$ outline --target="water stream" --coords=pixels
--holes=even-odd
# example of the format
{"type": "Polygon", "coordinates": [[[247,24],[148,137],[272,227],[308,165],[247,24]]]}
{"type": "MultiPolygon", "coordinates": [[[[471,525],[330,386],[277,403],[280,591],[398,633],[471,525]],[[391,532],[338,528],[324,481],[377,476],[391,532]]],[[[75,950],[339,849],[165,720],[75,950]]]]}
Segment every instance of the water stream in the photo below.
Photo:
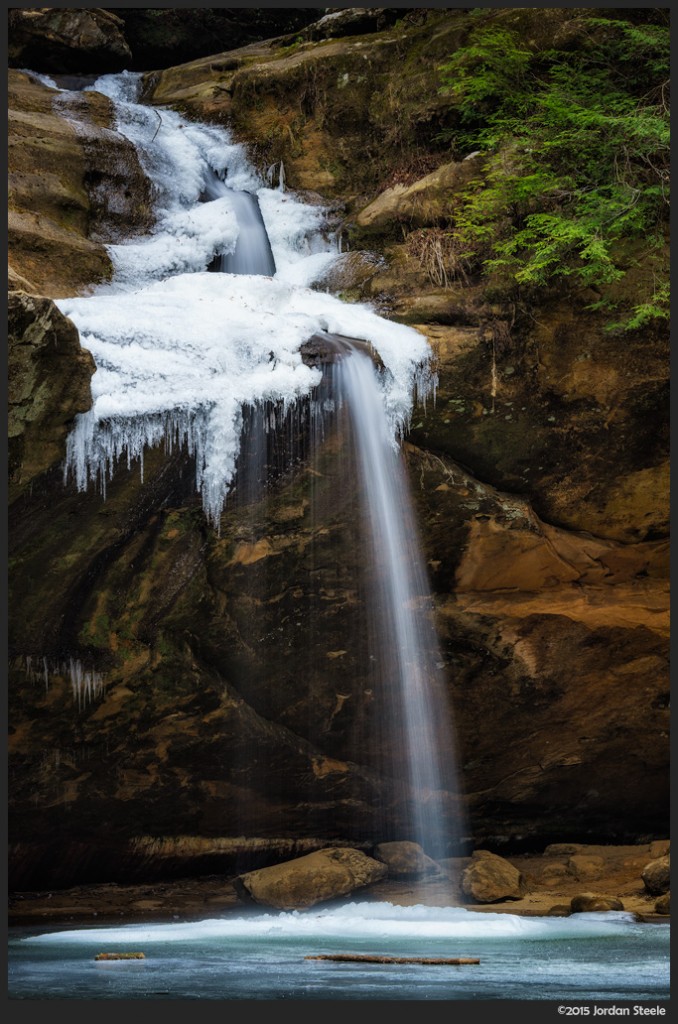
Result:
{"type": "Polygon", "coordinates": [[[10,943],[10,992],[14,999],[350,1000],[431,1000],[468,1002],[476,1015],[478,1000],[557,1000],[577,1005],[602,1000],[605,1005],[644,1001],[656,1008],[669,998],[669,924],[643,925],[621,912],[577,914],[567,918],[521,918],[510,914],[473,912],[458,908],[407,907],[357,902],[338,908],[313,909],[302,913],[253,913],[195,922],[36,932],[16,929],[10,943]],[[466,957],[480,960],[475,965],[368,964],[306,959],[311,956],[349,952],[397,957],[466,957]],[[144,960],[95,961],[99,952],[144,952],[144,960]]]}

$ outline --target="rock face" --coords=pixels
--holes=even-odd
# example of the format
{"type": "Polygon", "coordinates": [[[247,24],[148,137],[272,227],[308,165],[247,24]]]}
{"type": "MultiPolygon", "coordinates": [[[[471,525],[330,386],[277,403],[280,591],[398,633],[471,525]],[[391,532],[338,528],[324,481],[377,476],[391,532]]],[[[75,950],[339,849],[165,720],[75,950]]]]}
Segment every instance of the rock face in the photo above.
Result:
{"type": "Polygon", "coordinates": [[[8,337],[9,347],[8,378],[10,399],[8,413],[10,502],[14,500],[40,475],[61,459],[66,435],[76,414],[91,408],[90,379],[95,370],[94,361],[89,353],[81,347],[77,330],[71,321],[64,317],[50,299],[16,290],[8,296],[8,337]]]}
{"type": "Polygon", "coordinates": [[[332,899],[347,895],[356,889],[364,887],[382,879],[387,873],[386,865],[369,857],[357,850],[349,848],[321,850],[303,857],[239,876],[234,883],[239,894],[246,899],[282,910],[302,909],[332,899]]]}
{"type": "MultiPolygon", "coordinates": [[[[142,9],[136,8],[92,9],[14,9],[9,10],[9,67],[26,68],[52,74],[100,74],[128,69],[142,71],[176,65],[226,49],[245,46],[256,41],[295,32],[316,21],[318,9],[257,9],[251,10],[219,8],[142,9]]],[[[333,33],[319,25],[317,39],[333,33]]],[[[329,21],[337,34],[343,34],[336,18],[329,21]]],[[[377,20],[376,16],[371,20],[375,29],[377,20]]]]}
{"type": "MultiPolygon", "coordinates": [[[[430,575],[472,843],[502,852],[568,841],[554,873],[593,881],[598,864],[580,843],[647,842],[668,832],[668,340],[656,327],[611,336],[591,294],[547,292],[515,309],[469,272],[439,218],[474,165],[451,159],[438,134],[455,123],[456,113],[438,91],[437,67],[467,35],[470,15],[464,10],[408,10],[391,28],[314,41],[270,40],[236,50],[221,36],[213,54],[145,78],[153,102],[234,127],[259,167],[283,164],[289,187],[310,189],[333,203],[338,228],[350,248],[323,285],[417,327],[431,340],[439,377],[436,402],[416,409],[404,449],[430,575]]],[[[355,485],[336,445],[324,450],[320,465],[285,474],[265,498],[228,505],[219,534],[207,527],[194,486],[194,466],[184,452],[149,451],[143,468],[118,466],[104,498],[93,488],[81,495],[62,475],[65,436],[75,413],[87,409],[91,360],[49,299],[85,291],[112,273],[105,244],[146,230],[152,221],[150,189],[129,146],[112,128],[110,102],[96,93],[59,94],[16,70],[10,73],[10,625],[10,875],[13,886],[39,888],[214,865],[213,843],[242,840],[236,870],[290,853],[289,843],[362,845],[401,838],[401,810],[384,803],[382,711],[363,653],[368,607],[362,589],[355,485]]],[[[565,9],[513,9],[496,15],[525,25],[526,37],[548,46],[571,16],[565,9]]]]}
{"type": "Polygon", "coordinates": [[[522,879],[519,871],[504,858],[485,850],[474,851],[471,862],[462,874],[461,888],[464,895],[479,903],[491,903],[520,898],[522,891],[522,879]]]}
{"type": "Polygon", "coordinates": [[[85,73],[92,71],[102,73],[120,71],[129,66],[131,52],[124,37],[122,20],[114,13],[101,9],[35,8],[15,8],[9,10],[9,49],[8,54],[10,67],[21,67],[48,73],[70,72],[85,73]]]}
{"type": "Polygon", "coordinates": [[[123,24],[125,37],[131,51],[131,60],[127,67],[143,71],[177,65],[229,49],[246,46],[259,40],[295,33],[316,20],[318,15],[318,8],[279,9],[275,8],[243,9],[217,8],[133,8],[115,8],[123,24]]]}
{"type": "Polygon", "coordinates": [[[9,71],[9,192],[8,209],[9,257],[12,270],[29,281],[36,292],[55,298],[77,294],[110,277],[112,267],[105,245],[146,229],[152,224],[149,183],[142,171],[133,145],[112,129],[112,106],[107,97],[93,91],[61,94],[19,71],[9,71]]]}

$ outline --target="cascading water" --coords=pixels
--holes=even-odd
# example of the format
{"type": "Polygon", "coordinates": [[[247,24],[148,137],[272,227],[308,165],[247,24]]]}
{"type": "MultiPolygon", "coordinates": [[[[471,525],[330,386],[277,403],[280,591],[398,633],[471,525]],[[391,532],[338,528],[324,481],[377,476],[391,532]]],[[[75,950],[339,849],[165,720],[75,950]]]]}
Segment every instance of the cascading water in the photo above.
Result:
{"type": "Polygon", "coordinates": [[[458,854],[458,791],[431,602],[398,441],[407,426],[416,391],[424,398],[433,388],[428,342],[415,330],[380,318],[366,305],[348,305],[309,286],[339,254],[334,241],[323,233],[324,211],[264,185],[225,129],[185,122],[175,111],[151,109],[136,101],[140,76],[126,74],[101,78],[91,88],[106,92],[115,102],[118,129],[133,141],[156,191],[156,229],[148,237],[109,247],[115,270],[114,280],[89,297],[59,300],[61,310],[74,320],[98,367],[92,381],[93,409],[78,418],[67,444],[66,474],[82,489],[97,479],[102,489],[121,458],[142,463],[146,446],[183,444],[196,461],[196,481],[207,517],[218,531],[224,505],[238,475],[236,493],[268,473],[264,438],[287,421],[292,410],[346,407],[366,526],[365,554],[371,585],[366,589],[370,623],[367,651],[384,717],[385,755],[379,768],[390,781],[389,812],[396,813],[400,831],[383,837],[415,840],[436,858],[458,854]],[[318,367],[305,364],[300,349],[311,337],[361,338],[378,356],[380,371],[358,343],[342,342],[340,357],[318,367]]]}
{"type": "Polygon", "coordinates": [[[220,195],[228,195],[235,213],[238,225],[238,236],[234,251],[223,255],[217,258],[218,266],[213,268],[223,273],[273,276],[276,271],[275,263],[267,232],[256,196],[246,191],[228,190],[217,178],[208,193],[209,198],[216,198],[220,195]]]}
{"type": "Polygon", "coordinates": [[[385,770],[392,782],[394,803],[406,809],[404,819],[410,822],[411,834],[398,837],[416,841],[432,858],[444,858],[459,852],[461,818],[453,738],[445,695],[445,681],[433,618],[433,610],[415,515],[410,497],[408,479],[400,450],[394,446],[373,361],[367,354],[348,345],[348,355],[334,363],[334,389],[339,402],[345,402],[352,427],[352,442],[360,479],[365,531],[364,545],[371,583],[368,589],[369,631],[369,657],[375,661],[376,691],[384,696],[385,732],[389,739],[385,770]]]}

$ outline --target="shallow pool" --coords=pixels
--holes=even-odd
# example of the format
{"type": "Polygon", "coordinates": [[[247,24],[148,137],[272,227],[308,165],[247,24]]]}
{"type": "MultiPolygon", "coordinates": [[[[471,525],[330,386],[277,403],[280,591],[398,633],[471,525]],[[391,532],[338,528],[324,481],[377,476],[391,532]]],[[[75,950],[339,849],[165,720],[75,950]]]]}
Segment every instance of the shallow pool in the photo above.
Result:
{"type": "Polygon", "coordinates": [[[400,907],[387,903],[353,903],[337,908],[284,913],[256,912],[201,921],[41,931],[26,928],[9,930],[8,991],[9,999],[396,1000],[665,1000],[669,998],[669,923],[643,924],[626,912],[576,914],[566,918],[532,918],[431,906],[400,907]],[[467,965],[374,964],[310,960],[306,957],[325,953],[374,954],[390,956],[479,958],[480,964],[467,965]],[[144,960],[95,961],[95,955],[110,952],[144,952],[144,960]]]}

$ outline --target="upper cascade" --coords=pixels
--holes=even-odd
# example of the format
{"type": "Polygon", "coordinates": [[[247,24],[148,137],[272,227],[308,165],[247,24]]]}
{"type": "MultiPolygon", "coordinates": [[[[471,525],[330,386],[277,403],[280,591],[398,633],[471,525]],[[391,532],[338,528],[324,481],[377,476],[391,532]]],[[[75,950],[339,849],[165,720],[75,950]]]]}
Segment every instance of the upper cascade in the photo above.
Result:
{"type": "Polygon", "coordinates": [[[217,525],[234,477],[244,406],[271,401],[285,408],[310,394],[321,378],[320,370],[305,365],[299,347],[315,334],[327,332],[368,341],[383,364],[380,387],[394,445],[409,423],[415,393],[424,398],[435,383],[429,367],[431,352],[426,338],[414,329],[385,320],[365,304],[349,304],[310,287],[339,255],[336,239],[327,230],[327,212],[267,183],[248,162],[244,148],[222,127],[188,122],[173,110],[152,108],[137,102],[140,75],[126,72],[101,78],[88,88],[106,93],[115,103],[117,129],[133,142],[155,190],[155,227],[152,234],[108,247],[115,270],[113,280],[90,296],[58,300],[59,309],[74,321],[98,368],[92,379],[93,407],[78,417],[67,443],[65,477],[73,475],[80,490],[96,479],[103,490],[119,459],[142,460],[145,447],[161,443],[185,445],[196,460],[196,481],[208,520],[217,525]],[[217,260],[225,273],[208,273],[217,260]]]}

